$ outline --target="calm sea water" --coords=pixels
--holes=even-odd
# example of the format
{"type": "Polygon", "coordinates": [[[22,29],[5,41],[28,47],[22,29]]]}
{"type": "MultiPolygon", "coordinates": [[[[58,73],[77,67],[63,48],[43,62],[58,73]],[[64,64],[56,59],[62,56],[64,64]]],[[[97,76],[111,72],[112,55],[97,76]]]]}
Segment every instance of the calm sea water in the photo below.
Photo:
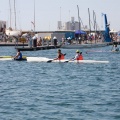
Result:
{"type": "MultiPolygon", "coordinates": [[[[0,61],[0,120],[120,120],[120,53],[92,53],[86,54],[85,52],[91,49],[80,49],[83,53],[84,59],[107,60],[111,62],[108,64],[87,64],[79,63],[81,64],[75,63],[30,63],[23,61],[0,61]]],[[[29,51],[21,52],[27,56],[41,56],[45,57],[52,58],[56,57],[57,49],[52,50],[34,51],[29,51]]],[[[5,55],[16,55],[16,50],[12,47],[0,47],[0,56],[5,55]]],[[[74,56],[76,50],[74,49],[68,50],[63,48],[62,52],[67,54],[65,58],[70,58],[74,56]]],[[[108,46],[101,48],[95,48],[92,50],[110,50],[112,46],[108,46]]]]}

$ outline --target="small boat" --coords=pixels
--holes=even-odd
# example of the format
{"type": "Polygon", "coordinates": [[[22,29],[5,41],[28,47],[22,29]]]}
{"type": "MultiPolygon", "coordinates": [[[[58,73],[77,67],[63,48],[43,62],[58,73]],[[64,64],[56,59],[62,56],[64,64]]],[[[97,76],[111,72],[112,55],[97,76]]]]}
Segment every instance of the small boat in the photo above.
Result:
{"type": "Polygon", "coordinates": [[[79,63],[109,63],[109,61],[105,61],[91,60],[82,60],[76,61],[78,60],[71,61],[67,59],[61,60],[55,60],[44,57],[27,57],[27,62],[46,62],[50,63],[51,62],[60,62],[65,63],[69,62],[72,63],[70,62],[79,63]]]}
{"type": "Polygon", "coordinates": [[[109,63],[109,61],[105,61],[93,60],[81,60],[77,61],[79,60],[73,60],[75,61],[67,59],[61,60],[55,60],[44,57],[29,57],[23,56],[23,58],[21,59],[14,59],[13,56],[0,56],[0,61],[5,61],[10,60],[21,61],[34,62],[47,62],[48,63],[55,62],[68,63],[68,62],[71,63],[109,63]]]}
{"type": "Polygon", "coordinates": [[[15,22],[15,26],[14,31],[11,27],[11,4],[10,0],[9,0],[10,14],[10,27],[8,29],[7,28],[5,32],[7,36],[11,37],[15,36],[13,37],[18,37],[22,35],[22,31],[21,30],[17,30],[16,27],[16,7],[15,2],[17,1],[14,0],[14,12],[15,22]]]}
{"type": "Polygon", "coordinates": [[[6,31],[6,35],[9,36],[15,36],[16,37],[21,36],[22,32],[23,31],[17,30],[13,30],[7,29],[6,31]]]}

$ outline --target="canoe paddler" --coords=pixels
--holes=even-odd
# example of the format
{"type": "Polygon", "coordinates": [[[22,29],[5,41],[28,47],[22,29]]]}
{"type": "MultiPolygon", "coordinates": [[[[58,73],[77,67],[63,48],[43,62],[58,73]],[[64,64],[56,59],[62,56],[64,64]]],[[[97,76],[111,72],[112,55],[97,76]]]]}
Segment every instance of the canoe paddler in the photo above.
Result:
{"type": "Polygon", "coordinates": [[[60,52],[62,51],[59,49],[58,48],[58,53],[57,57],[52,60],[49,60],[47,61],[48,63],[53,61],[56,60],[64,60],[65,57],[63,56],[67,55],[60,52]]]}
{"type": "Polygon", "coordinates": [[[77,61],[82,60],[83,60],[82,52],[81,52],[78,50],[76,50],[76,54],[75,57],[67,61],[64,62],[67,62],[77,60],[77,61]]]}
{"type": "Polygon", "coordinates": [[[22,58],[22,54],[18,48],[18,51],[15,57],[14,56],[14,60],[21,60],[22,58]]]}
{"type": "Polygon", "coordinates": [[[60,49],[58,49],[58,53],[57,58],[54,58],[54,60],[64,60],[64,56],[67,54],[63,54],[60,49]]]}
{"type": "Polygon", "coordinates": [[[74,58],[71,59],[73,60],[83,60],[82,52],[81,52],[78,50],[76,50],[76,54],[74,58]]]}

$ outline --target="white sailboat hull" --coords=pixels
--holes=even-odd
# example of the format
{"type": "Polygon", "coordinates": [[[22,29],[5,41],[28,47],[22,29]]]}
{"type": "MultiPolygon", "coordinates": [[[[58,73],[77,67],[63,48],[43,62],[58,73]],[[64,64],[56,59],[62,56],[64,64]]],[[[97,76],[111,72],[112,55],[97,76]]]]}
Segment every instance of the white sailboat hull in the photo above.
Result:
{"type": "Polygon", "coordinates": [[[6,30],[6,35],[9,36],[15,36],[16,37],[21,36],[22,32],[19,30],[6,30]]]}

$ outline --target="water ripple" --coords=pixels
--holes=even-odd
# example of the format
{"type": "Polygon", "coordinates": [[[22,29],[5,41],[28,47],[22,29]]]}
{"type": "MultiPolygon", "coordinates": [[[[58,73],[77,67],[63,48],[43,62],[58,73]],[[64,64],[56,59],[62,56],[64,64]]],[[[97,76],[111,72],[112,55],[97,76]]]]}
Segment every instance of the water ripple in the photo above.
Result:
{"type": "MultiPolygon", "coordinates": [[[[87,64],[79,63],[81,64],[71,63],[32,63],[13,61],[0,61],[1,66],[0,69],[0,120],[43,120],[41,119],[50,120],[95,120],[120,120],[120,107],[119,109],[120,103],[120,76],[119,78],[120,65],[119,61],[120,57],[119,54],[114,54],[106,53],[104,54],[92,54],[88,55],[84,54],[84,58],[91,59],[110,60],[110,64],[87,64]]],[[[28,53],[30,52],[22,52],[29,56],[33,55],[34,56],[43,56],[46,54],[50,57],[54,57],[56,50],[48,50],[44,51],[39,51],[28,53]]],[[[63,52],[70,54],[70,58],[74,54],[74,50],[65,50],[64,48],[63,52]]],[[[12,55],[16,52],[11,47],[6,49],[6,50],[10,49],[12,55]]],[[[4,54],[8,55],[7,50],[4,54]]],[[[3,50],[6,48],[2,48],[3,50]]]]}

